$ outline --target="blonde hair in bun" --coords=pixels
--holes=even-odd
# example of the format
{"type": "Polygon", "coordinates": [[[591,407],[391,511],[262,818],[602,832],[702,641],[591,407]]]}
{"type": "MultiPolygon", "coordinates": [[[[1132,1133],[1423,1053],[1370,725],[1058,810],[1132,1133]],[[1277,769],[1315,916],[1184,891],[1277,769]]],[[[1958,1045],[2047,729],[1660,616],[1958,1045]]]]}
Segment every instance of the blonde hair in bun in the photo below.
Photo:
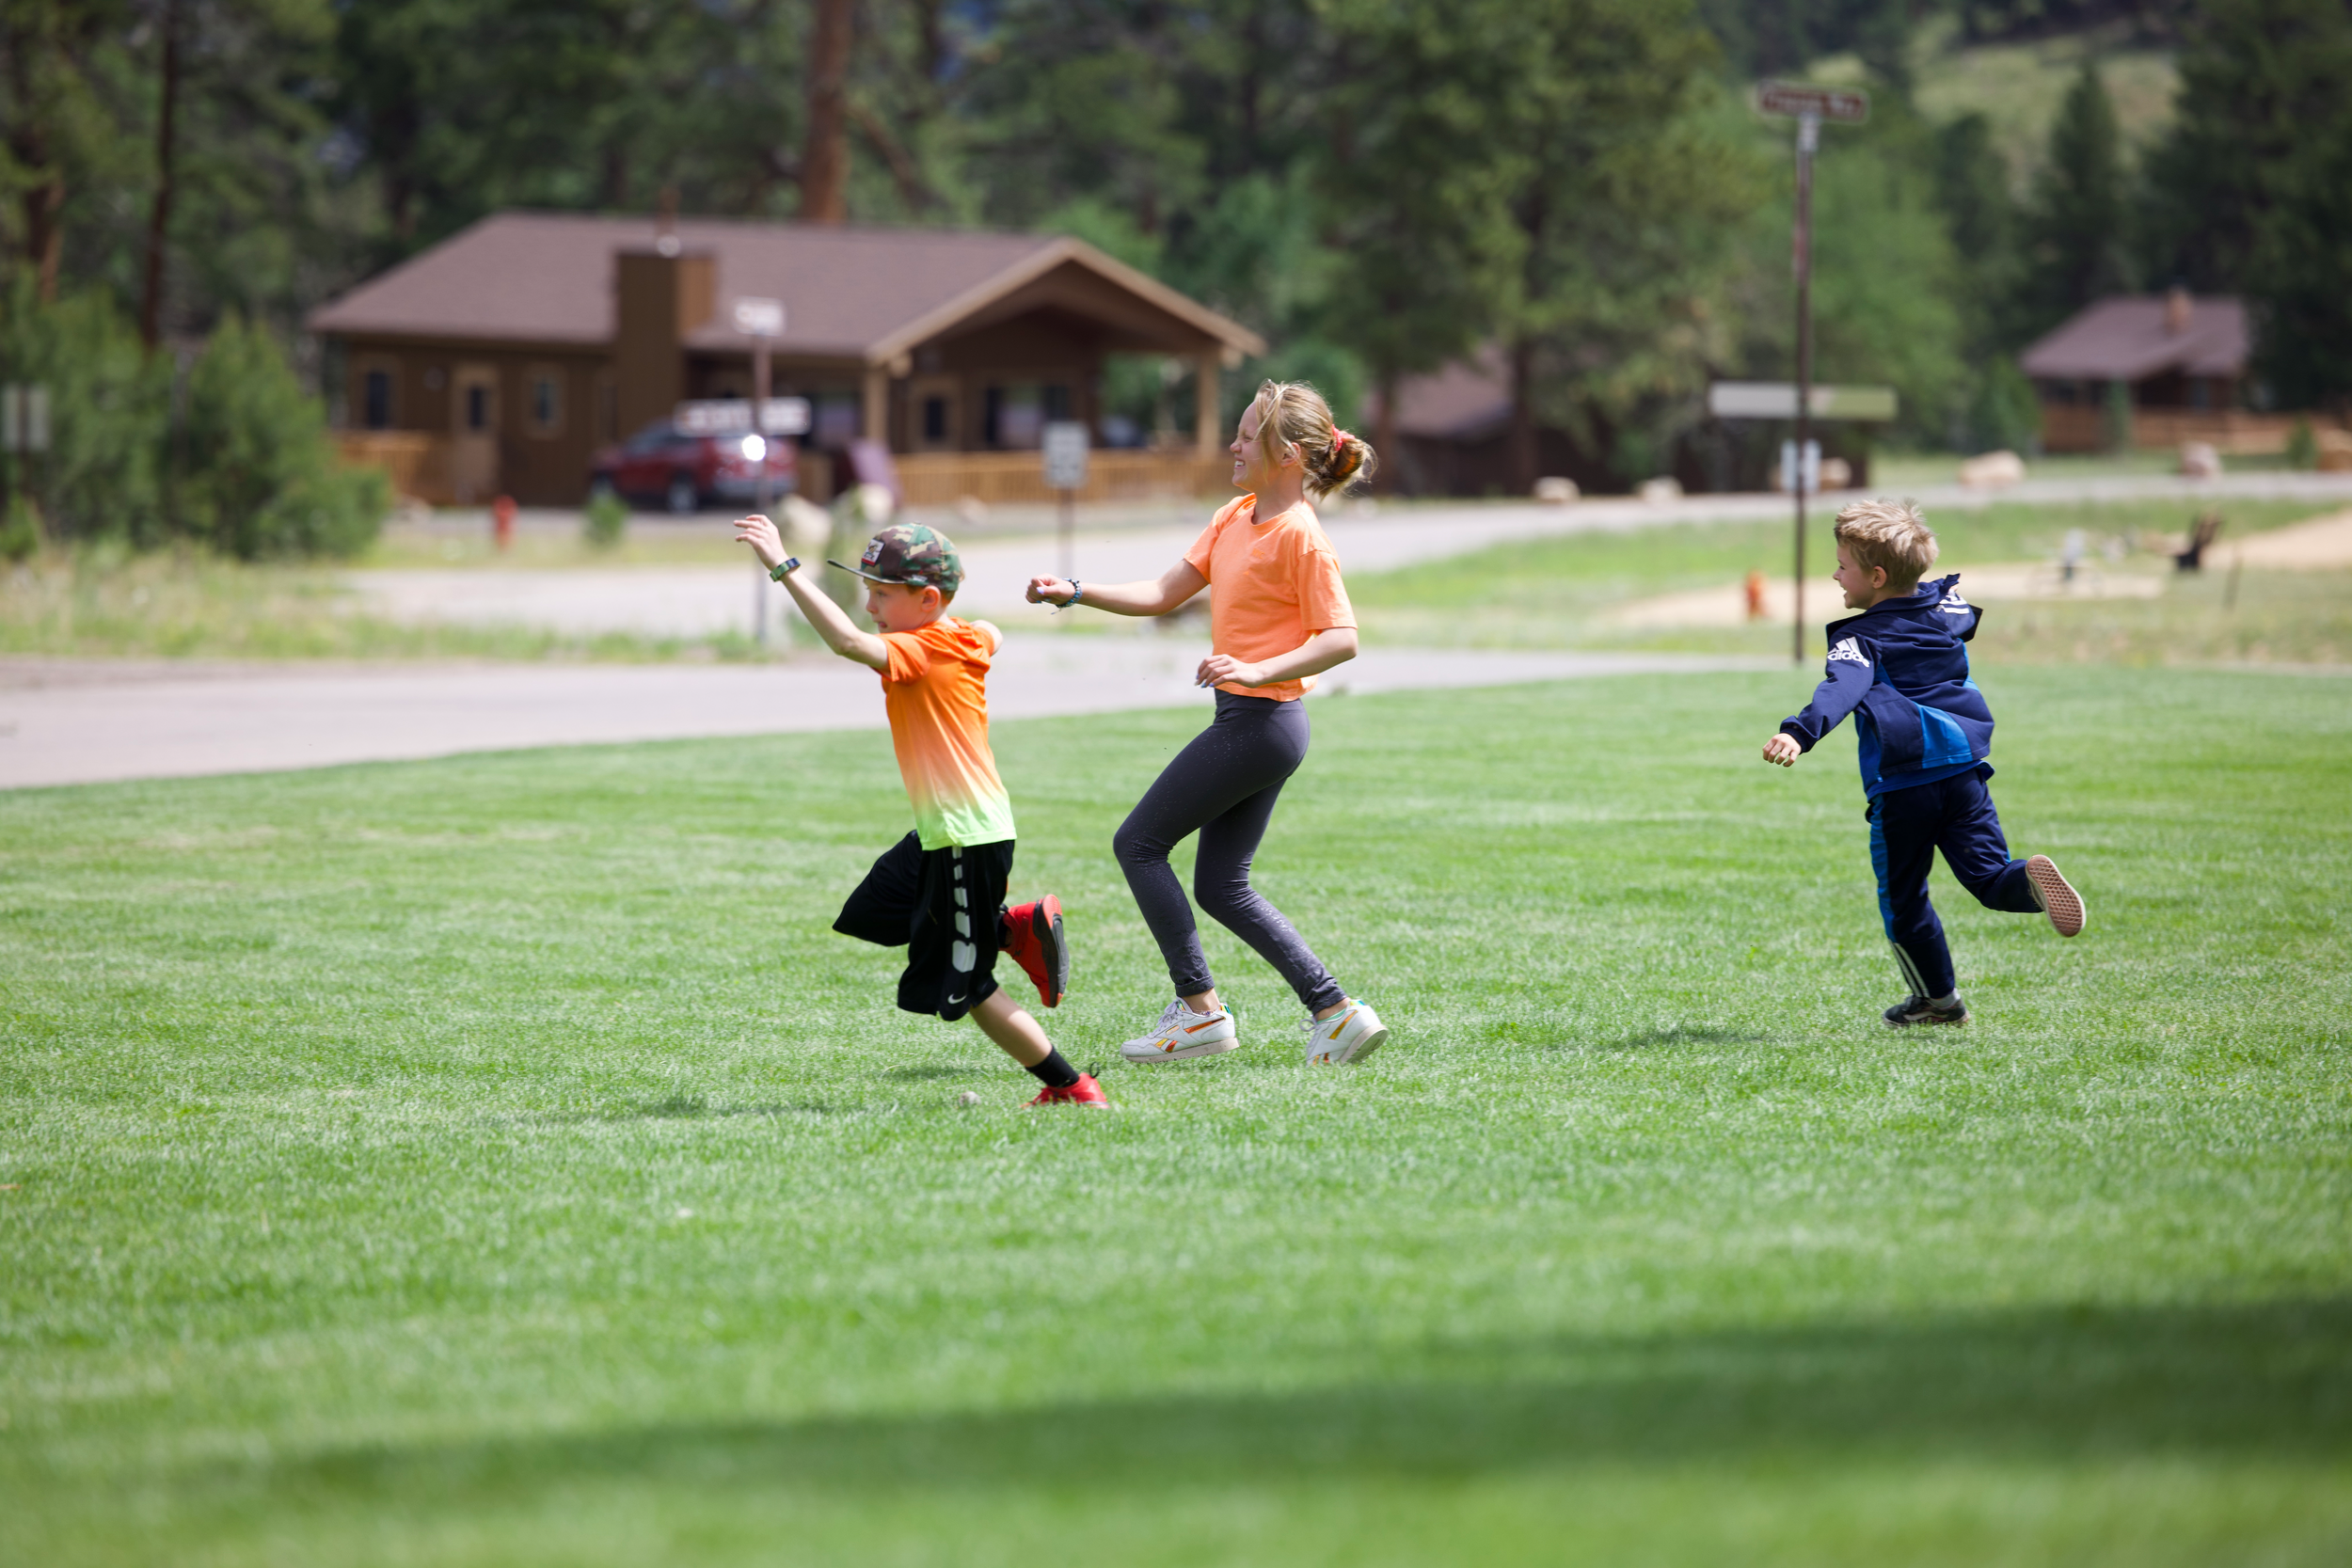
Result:
{"type": "Polygon", "coordinates": [[[1357,483],[1369,480],[1377,471],[1378,460],[1375,451],[1359,436],[1337,428],[1327,401],[1311,384],[1264,381],[1252,400],[1262,418],[1257,439],[1268,462],[1279,461],[1283,445],[1297,447],[1305,468],[1305,489],[1315,499],[1341,493],[1357,483]]]}

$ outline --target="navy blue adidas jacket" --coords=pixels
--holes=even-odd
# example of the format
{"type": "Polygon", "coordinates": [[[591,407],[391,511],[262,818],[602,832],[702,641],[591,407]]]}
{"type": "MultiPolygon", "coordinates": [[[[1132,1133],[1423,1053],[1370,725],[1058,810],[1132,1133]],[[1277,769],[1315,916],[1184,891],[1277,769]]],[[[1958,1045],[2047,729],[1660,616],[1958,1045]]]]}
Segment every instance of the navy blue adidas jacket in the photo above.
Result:
{"type": "Polygon", "coordinates": [[[1856,715],[1859,763],[1867,797],[1933,782],[1981,768],[1985,776],[1994,721],[1984,698],[1970,677],[1965,644],[1975,632],[1981,612],[1960,594],[1958,574],[1920,585],[1911,596],[1887,600],[1828,626],[1827,673],[1805,709],[1779,726],[1806,752],[1851,713],[1856,715]]]}

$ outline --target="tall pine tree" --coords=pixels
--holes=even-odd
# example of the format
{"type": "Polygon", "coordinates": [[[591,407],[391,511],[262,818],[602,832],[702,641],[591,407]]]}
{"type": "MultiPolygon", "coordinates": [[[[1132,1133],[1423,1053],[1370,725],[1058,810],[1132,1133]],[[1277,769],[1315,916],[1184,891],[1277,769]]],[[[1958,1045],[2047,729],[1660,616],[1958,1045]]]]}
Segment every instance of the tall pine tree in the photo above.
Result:
{"type": "Polygon", "coordinates": [[[2160,256],[2173,273],[2200,289],[2244,293],[2255,309],[2257,377],[2282,405],[2294,407],[2352,399],[2352,8],[2343,0],[2217,0],[2190,36],[2181,59],[2182,87],[2176,128],[2150,163],[2160,256]]]}
{"type": "Polygon", "coordinates": [[[2028,336],[2047,329],[2101,296],[2128,290],[2136,280],[2127,238],[2133,208],[2119,124],[2095,62],[2087,57],[2053,127],[2046,161],[2036,181],[2025,218],[2025,275],[2021,292],[2023,324],[2028,336]]]}

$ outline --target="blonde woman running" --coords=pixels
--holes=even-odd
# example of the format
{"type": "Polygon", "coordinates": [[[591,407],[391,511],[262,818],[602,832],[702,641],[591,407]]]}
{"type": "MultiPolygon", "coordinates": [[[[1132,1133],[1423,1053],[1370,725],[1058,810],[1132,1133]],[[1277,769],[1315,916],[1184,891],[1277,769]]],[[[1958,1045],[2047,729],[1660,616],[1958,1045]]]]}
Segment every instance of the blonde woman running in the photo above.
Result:
{"type": "Polygon", "coordinates": [[[1107,586],[1038,576],[1027,586],[1028,600],[1136,616],[1167,615],[1212,584],[1213,653],[1198,666],[1198,684],[1216,688],[1215,721],[1170,762],[1115,835],[1115,852],[1168,967],[1176,996],[1152,1030],[1121,1046],[1123,1059],[1145,1064],[1216,1054],[1237,1045],[1235,1023],[1221,1004],[1200,945],[1193,911],[1168,861],[1173,847],[1190,833],[1200,833],[1194,891],[1200,904],[1278,970],[1311,1015],[1305,1024],[1307,1063],[1337,1065],[1365,1058],[1386,1042],[1388,1033],[1371,1007],[1347,996],[1285,917],[1249,884],[1248,870],[1283,785],[1306,756],[1311,732],[1302,700],[1316,675],[1356,656],[1359,639],[1337,558],[1310,503],[1374,472],[1375,456],[1359,439],[1336,428],[1325,400],[1308,385],[1267,382],[1243,415],[1232,445],[1233,484],[1248,493],[1221,509],[1185,554],[1157,580],[1107,586]]]}

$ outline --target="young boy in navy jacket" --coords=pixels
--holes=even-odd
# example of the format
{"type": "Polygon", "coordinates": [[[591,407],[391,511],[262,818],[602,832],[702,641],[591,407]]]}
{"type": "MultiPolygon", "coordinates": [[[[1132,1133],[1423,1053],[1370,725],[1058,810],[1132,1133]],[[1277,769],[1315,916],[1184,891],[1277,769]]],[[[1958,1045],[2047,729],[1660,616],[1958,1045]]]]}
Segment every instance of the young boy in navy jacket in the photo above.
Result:
{"type": "Polygon", "coordinates": [[[1854,714],[1882,919],[1911,994],[1883,1013],[1888,1025],[1965,1022],[1969,1014],[1957,990],[1950,952],[1928,894],[1928,872],[1938,849],[1957,880],[1988,908],[2011,912],[2044,912],[2061,937],[2074,937],[2087,923],[2084,902],[2046,855],[2011,860],[1988,789],[1993,715],[1969,674],[1966,648],[1981,614],[1959,594],[1959,574],[1922,584],[1919,579],[1937,559],[1938,543],[1912,505],[1865,500],[1847,507],[1836,518],[1837,583],[1854,615],[1829,625],[1826,676],[1803,713],[1786,720],[1763,750],[1764,760],[1788,768],[1849,714],[1854,714]]]}

